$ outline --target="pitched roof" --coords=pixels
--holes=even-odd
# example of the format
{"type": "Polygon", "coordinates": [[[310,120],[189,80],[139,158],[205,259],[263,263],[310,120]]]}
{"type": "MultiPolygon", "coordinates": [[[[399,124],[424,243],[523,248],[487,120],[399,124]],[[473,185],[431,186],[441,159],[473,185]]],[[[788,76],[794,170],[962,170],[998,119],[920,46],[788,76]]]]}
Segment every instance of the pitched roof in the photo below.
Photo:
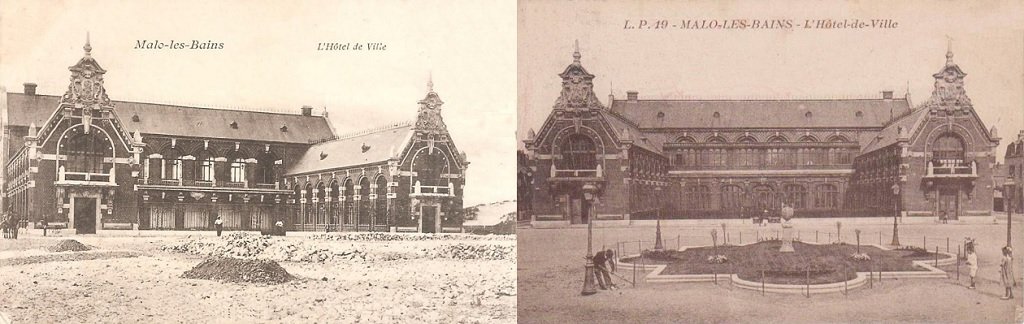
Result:
{"type": "Polygon", "coordinates": [[[919,127],[927,114],[928,109],[917,109],[908,114],[898,118],[880,131],[862,148],[862,154],[871,152],[891,145],[897,142],[900,128],[903,128],[907,134],[912,134],[917,127],[919,127]]]}
{"type": "Polygon", "coordinates": [[[791,100],[614,100],[611,105],[612,110],[639,124],[640,128],[828,128],[846,127],[853,128],[872,128],[883,127],[892,115],[899,116],[910,110],[908,101],[904,98],[894,99],[837,99],[791,100]],[[811,113],[810,117],[805,117],[807,112],[811,113]],[[715,113],[719,114],[718,118],[714,117],[715,113]],[[861,111],[860,118],[856,113],[861,111]]]}
{"type": "Polygon", "coordinates": [[[613,111],[600,110],[600,113],[613,129],[619,140],[626,140],[624,132],[628,135],[628,139],[633,141],[634,145],[638,146],[654,153],[661,153],[661,147],[663,143],[659,141],[662,137],[652,136],[643,133],[634,123],[613,111]]]}
{"type": "MultiPolygon", "coordinates": [[[[294,114],[261,112],[184,106],[122,101],[113,101],[114,108],[126,129],[131,132],[140,131],[144,134],[151,134],[209,138],[236,139],[289,143],[307,143],[311,141],[329,137],[334,134],[325,117],[294,114]],[[281,131],[281,126],[287,126],[287,131],[281,131]],[[137,122],[132,119],[136,114],[139,118],[137,122]],[[231,126],[232,122],[237,123],[237,129],[231,126]]],[[[46,95],[29,95],[18,93],[8,93],[9,125],[27,126],[32,123],[43,125],[59,104],[60,96],[46,95]]]]}
{"type": "Polygon", "coordinates": [[[343,136],[338,138],[313,145],[287,170],[286,175],[293,175],[305,173],[385,161],[402,152],[413,134],[413,127],[411,122],[405,122],[348,136],[343,136]]]}

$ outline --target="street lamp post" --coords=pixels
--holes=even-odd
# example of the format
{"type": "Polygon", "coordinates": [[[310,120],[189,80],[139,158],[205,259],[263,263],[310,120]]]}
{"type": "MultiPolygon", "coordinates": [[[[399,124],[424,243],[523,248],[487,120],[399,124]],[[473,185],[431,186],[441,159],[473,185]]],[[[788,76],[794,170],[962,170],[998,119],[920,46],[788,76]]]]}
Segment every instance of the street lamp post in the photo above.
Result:
{"type": "Polygon", "coordinates": [[[1007,214],[1007,226],[1006,245],[1007,247],[1011,246],[1011,231],[1012,219],[1013,203],[1013,199],[1015,195],[1015,184],[1013,178],[1008,178],[1004,184],[1004,203],[1007,214]]]}
{"type": "Polygon", "coordinates": [[[659,186],[654,189],[656,193],[655,197],[658,199],[657,208],[657,220],[656,237],[654,249],[656,251],[661,251],[664,249],[662,239],[660,223],[661,217],[661,209],[662,205],[661,196],[662,188],[659,186]]]}
{"type": "Polygon", "coordinates": [[[594,266],[592,248],[592,232],[593,222],[596,216],[594,213],[596,210],[595,206],[598,201],[595,196],[597,188],[594,184],[588,183],[583,185],[582,189],[584,192],[584,198],[589,202],[590,208],[587,221],[588,225],[587,232],[587,249],[585,269],[584,285],[581,293],[583,296],[596,294],[594,266]]]}
{"type": "Polygon", "coordinates": [[[894,209],[895,213],[894,216],[893,231],[893,235],[891,245],[896,246],[900,246],[898,235],[898,228],[897,221],[900,215],[899,204],[899,199],[900,187],[898,184],[894,184],[891,188],[893,190],[894,200],[894,209]]]}

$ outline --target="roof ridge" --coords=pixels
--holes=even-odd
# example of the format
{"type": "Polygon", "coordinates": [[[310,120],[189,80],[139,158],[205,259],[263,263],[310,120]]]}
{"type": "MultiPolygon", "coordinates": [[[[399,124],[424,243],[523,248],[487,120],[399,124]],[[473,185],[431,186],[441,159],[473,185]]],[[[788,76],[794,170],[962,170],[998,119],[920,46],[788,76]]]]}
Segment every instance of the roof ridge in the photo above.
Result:
{"type": "Polygon", "coordinates": [[[386,131],[406,127],[412,127],[412,121],[407,120],[398,122],[390,123],[380,126],[339,135],[330,136],[323,138],[309,141],[310,144],[318,144],[333,141],[350,139],[372,134],[386,131]]]}
{"type": "Polygon", "coordinates": [[[652,101],[676,101],[680,102],[687,101],[853,101],[857,100],[872,101],[883,101],[887,100],[892,101],[904,101],[908,99],[905,97],[895,97],[891,99],[877,98],[686,98],[664,99],[640,99],[636,100],[622,99],[614,99],[615,102],[626,102],[633,101],[637,102],[652,101]]]}
{"type": "Polygon", "coordinates": [[[609,108],[604,110],[610,113],[609,114],[615,117],[617,117],[622,121],[629,125],[639,129],[640,128],[639,123],[632,120],[609,108]]]}
{"type": "MultiPolygon", "coordinates": [[[[222,107],[202,106],[187,104],[189,105],[183,104],[167,102],[161,102],[129,100],[110,100],[114,103],[141,104],[176,107],[196,109],[201,109],[225,111],[230,111],[254,113],[272,114],[277,115],[303,116],[299,113],[289,112],[283,109],[273,108],[227,107],[222,107]]],[[[63,95],[38,94],[32,95],[15,92],[8,92],[9,95],[12,94],[28,97],[48,97],[61,98],[63,95]]],[[[323,117],[321,116],[308,116],[311,117],[323,117]]]]}

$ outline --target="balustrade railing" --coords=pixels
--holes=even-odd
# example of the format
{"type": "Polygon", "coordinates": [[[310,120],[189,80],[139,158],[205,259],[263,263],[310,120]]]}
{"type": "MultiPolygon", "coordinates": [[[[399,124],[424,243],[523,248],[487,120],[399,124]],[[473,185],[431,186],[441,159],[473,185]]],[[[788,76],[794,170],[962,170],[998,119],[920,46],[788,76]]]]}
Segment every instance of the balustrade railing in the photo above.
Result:
{"type": "Polygon", "coordinates": [[[951,162],[947,161],[929,161],[927,166],[926,177],[962,177],[977,176],[977,164],[974,160],[969,162],[959,161],[951,162]]]}

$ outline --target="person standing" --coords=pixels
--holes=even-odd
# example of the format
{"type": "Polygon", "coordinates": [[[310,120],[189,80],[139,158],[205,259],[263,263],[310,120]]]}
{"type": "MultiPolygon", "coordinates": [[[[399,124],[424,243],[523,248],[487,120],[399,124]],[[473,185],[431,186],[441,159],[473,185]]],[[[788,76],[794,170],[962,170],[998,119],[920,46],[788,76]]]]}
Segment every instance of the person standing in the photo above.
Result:
{"type": "Polygon", "coordinates": [[[216,230],[216,234],[218,237],[221,236],[222,231],[223,227],[223,222],[222,217],[218,215],[214,222],[214,223],[216,230]]]}
{"type": "Polygon", "coordinates": [[[275,223],[275,234],[277,235],[284,236],[285,234],[284,225],[283,221],[279,220],[275,223]]]}
{"type": "Polygon", "coordinates": [[[978,268],[978,258],[975,249],[975,245],[973,240],[968,240],[965,246],[966,256],[967,262],[966,262],[969,267],[970,284],[969,289],[974,289],[977,287],[975,285],[978,268]]]}
{"type": "Polygon", "coordinates": [[[11,229],[13,237],[13,239],[18,239],[19,230],[21,218],[20,217],[17,213],[14,213],[10,221],[9,225],[11,229]]]}
{"type": "Polygon", "coordinates": [[[1005,295],[1000,299],[1007,300],[1013,298],[1013,289],[1016,279],[1013,273],[1012,249],[1008,246],[1002,248],[1003,257],[1001,261],[1001,277],[1005,290],[1005,295]]]}

